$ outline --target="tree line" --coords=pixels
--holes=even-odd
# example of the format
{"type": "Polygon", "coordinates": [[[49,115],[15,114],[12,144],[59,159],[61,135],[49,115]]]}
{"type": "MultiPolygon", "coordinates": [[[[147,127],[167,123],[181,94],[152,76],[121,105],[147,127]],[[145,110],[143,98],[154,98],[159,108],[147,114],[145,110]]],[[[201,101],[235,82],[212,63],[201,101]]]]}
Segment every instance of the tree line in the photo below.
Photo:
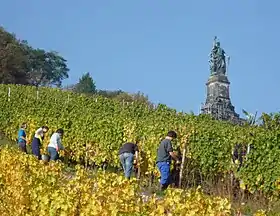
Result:
{"type": "Polygon", "coordinates": [[[125,92],[121,90],[116,90],[112,91],[106,90],[100,90],[96,88],[96,84],[90,74],[91,73],[86,73],[78,80],[80,81],[76,84],[66,87],[67,90],[69,90],[73,91],[77,93],[82,93],[88,95],[100,95],[104,97],[120,101],[130,102],[137,101],[152,106],[153,104],[149,101],[148,96],[140,92],[134,93],[133,94],[125,92]]]}
{"type": "MultiPolygon", "coordinates": [[[[18,39],[15,34],[10,33],[0,26],[0,84],[13,84],[30,85],[38,87],[42,86],[62,88],[62,82],[69,77],[69,69],[67,65],[67,60],[61,56],[57,51],[47,51],[43,49],[35,48],[29,45],[27,41],[18,39]]],[[[104,90],[98,90],[94,81],[89,73],[85,73],[79,80],[79,82],[73,85],[63,88],[65,89],[79,93],[88,94],[97,94],[109,98],[127,102],[138,101],[145,103],[150,104],[148,97],[140,92],[134,94],[130,94],[121,90],[112,91],[104,90]]]]}

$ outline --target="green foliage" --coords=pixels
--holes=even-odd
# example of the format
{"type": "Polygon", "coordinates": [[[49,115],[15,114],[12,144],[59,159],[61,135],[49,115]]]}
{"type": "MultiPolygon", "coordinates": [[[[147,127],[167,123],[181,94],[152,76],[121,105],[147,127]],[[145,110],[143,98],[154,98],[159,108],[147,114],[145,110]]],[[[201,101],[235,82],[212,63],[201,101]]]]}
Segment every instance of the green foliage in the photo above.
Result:
{"type": "Polygon", "coordinates": [[[132,94],[125,92],[121,90],[112,91],[104,90],[98,90],[96,95],[100,95],[107,98],[113,99],[120,102],[127,103],[133,103],[131,102],[141,103],[151,107],[154,105],[149,101],[148,96],[145,96],[143,93],[139,92],[132,94]]]}
{"type": "Polygon", "coordinates": [[[2,84],[7,84],[11,83],[20,84],[27,84],[27,76],[26,71],[28,67],[28,56],[25,55],[23,47],[21,45],[20,41],[18,41],[14,35],[7,32],[1,27],[0,28],[0,79],[2,84]]]}
{"type": "Polygon", "coordinates": [[[261,123],[262,126],[267,129],[270,130],[280,129],[280,113],[272,114],[268,114],[262,113],[264,114],[260,117],[261,123]]]}
{"type": "Polygon", "coordinates": [[[108,90],[98,90],[97,93],[98,95],[108,98],[112,99],[113,98],[114,98],[119,95],[123,93],[126,93],[121,90],[110,91],[108,90]]]}
{"type": "Polygon", "coordinates": [[[251,125],[255,125],[257,122],[257,111],[253,116],[253,114],[246,111],[247,110],[242,109],[243,114],[245,115],[247,124],[251,125]]]}
{"type": "Polygon", "coordinates": [[[62,80],[68,78],[68,73],[69,69],[68,69],[66,64],[66,60],[60,56],[55,52],[46,52],[45,50],[39,49],[32,49],[30,46],[27,51],[28,51],[29,59],[30,61],[28,73],[29,82],[31,85],[40,86],[50,86],[54,85],[60,87],[62,83],[62,80]]]}
{"type": "Polygon", "coordinates": [[[134,93],[128,93],[121,90],[109,91],[111,90],[97,90],[95,84],[95,83],[89,73],[87,73],[81,77],[78,83],[74,85],[67,86],[63,89],[73,91],[77,93],[84,93],[88,95],[91,95],[96,94],[96,95],[111,99],[124,103],[133,103],[131,102],[141,103],[145,104],[151,107],[154,105],[149,101],[148,96],[147,96],[140,92],[134,93]]]}
{"type": "Polygon", "coordinates": [[[273,196],[279,197],[280,187],[280,162],[279,158],[280,152],[279,144],[280,132],[279,130],[273,130],[269,131],[264,129],[260,129],[257,134],[256,132],[250,143],[253,145],[253,148],[248,156],[247,160],[245,164],[241,169],[239,176],[241,176],[244,183],[249,185],[249,191],[253,192],[257,191],[261,191],[265,194],[275,195],[273,196]]]}
{"type": "Polygon", "coordinates": [[[164,105],[160,105],[153,109],[142,103],[133,102],[128,104],[98,96],[89,97],[58,89],[40,88],[39,93],[39,99],[36,98],[36,88],[10,85],[0,85],[0,102],[1,106],[0,121],[0,128],[10,137],[15,140],[20,123],[25,121],[29,123],[29,135],[40,125],[48,125],[53,131],[61,127],[65,129],[65,136],[63,142],[72,152],[71,159],[78,161],[85,159],[100,166],[105,161],[115,167],[119,167],[118,151],[124,141],[133,141],[138,137],[142,137],[139,146],[142,157],[140,166],[142,174],[153,172],[158,177],[158,172],[155,166],[156,152],[160,139],[164,137],[167,131],[176,130],[179,134],[176,144],[182,152],[186,147],[188,159],[193,161],[194,169],[199,171],[201,175],[209,178],[222,177],[233,171],[241,179],[245,182],[251,191],[260,191],[268,195],[279,197],[279,181],[280,173],[279,140],[280,132],[278,128],[278,117],[266,119],[266,124],[269,128],[258,126],[237,126],[224,122],[218,122],[205,115],[195,116],[177,112],[164,105]],[[239,173],[232,161],[232,152],[234,145],[239,144],[252,144],[253,148],[239,173]],[[8,102],[7,95],[9,86],[11,90],[11,98],[8,102]]]}
{"type": "Polygon", "coordinates": [[[28,45],[27,41],[21,41],[16,39],[15,35],[11,34],[4,29],[0,27],[0,57],[1,61],[0,66],[0,79],[2,84],[19,84],[41,86],[61,86],[62,80],[68,78],[68,69],[66,64],[66,60],[57,53],[52,51],[48,52],[42,49],[35,49],[28,45]]]}
{"type": "Polygon", "coordinates": [[[150,103],[147,95],[146,97],[143,93],[139,92],[135,94],[130,94],[126,92],[121,92],[121,93],[117,95],[112,99],[122,102],[131,102],[129,103],[135,102],[142,103],[147,105],[152,106],[152,105],[151,101],[150,103]]]}
{"type": "Polygon", "coordinates": [[[91,94],[97,93],[96,92],[96,87],[95,83],[89,73],[84,74],[81,78],[80,78],[78,83],[74,86],[74,91],[78,93],[91,94]]]}

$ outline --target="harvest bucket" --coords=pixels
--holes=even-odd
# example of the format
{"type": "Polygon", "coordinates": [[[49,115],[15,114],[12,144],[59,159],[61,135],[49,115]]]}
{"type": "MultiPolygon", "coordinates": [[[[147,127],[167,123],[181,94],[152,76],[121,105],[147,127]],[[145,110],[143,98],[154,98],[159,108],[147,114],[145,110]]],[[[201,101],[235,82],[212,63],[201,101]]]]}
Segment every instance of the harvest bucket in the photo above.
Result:
{"type": "Polygon", "coordinates": [[[49,155],[42,155],[42,159],[43,161],[47,161],[48,163],[49,159],[49,155]]]}

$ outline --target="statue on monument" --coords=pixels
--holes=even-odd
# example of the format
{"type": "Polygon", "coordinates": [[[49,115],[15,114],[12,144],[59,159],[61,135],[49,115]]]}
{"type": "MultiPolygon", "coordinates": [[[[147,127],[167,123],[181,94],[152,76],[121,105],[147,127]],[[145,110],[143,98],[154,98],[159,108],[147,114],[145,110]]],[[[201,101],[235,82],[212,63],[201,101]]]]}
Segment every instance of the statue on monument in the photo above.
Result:
{"type": "Polygon", "coordinates": [[[216,75],[220,74],[225,75],[227,70],[227,65],[229,62],[229,56],[227,56],[224,50],[224,49],[221,48],[220,43],[217,39],[217,38],[215,35],[213,46],[210,55],[209,63],[210,65],[210,69],[211,75],[216,75]],[[227,57],[227,61],[226,59],[227,57]]]}

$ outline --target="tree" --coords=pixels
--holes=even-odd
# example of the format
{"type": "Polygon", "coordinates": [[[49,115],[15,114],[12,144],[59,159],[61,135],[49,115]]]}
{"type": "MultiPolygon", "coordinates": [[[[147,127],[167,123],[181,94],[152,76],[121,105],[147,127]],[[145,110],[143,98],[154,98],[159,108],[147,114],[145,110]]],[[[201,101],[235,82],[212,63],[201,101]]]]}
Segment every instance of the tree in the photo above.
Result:
{"type": "Polygon", "coordinates": [[[75,87],[75,84],[70,84],[63,86],[63,88],[62,89],[66,91],[73,91],[75,87]]]}
{"type": "Polygon", "coordinates": [[[121,90],[117,90],[113,91],[107,90],[99,90],[98,89],[97,94],[107,98],[114,98],[122,93],[125,93],[121,90]]]}
{"type": "Polygon", "coordinates": [[[142,94],[139,90],[138,92],[131,95],[133,99],[133,101],[137,101],[142,103],[146,103],[148,105],[152,105],[152,104],[149,100],[148,96],[146,94],[145,96],[143,92],[142,94]]]}
{"type": "Polygon", "coordinates": [[[27,76],[26,72],[28,67],[28,60],[27,56],[26,56],[23,48],[20,43],[13,34],[9,33],[6,31],[1,27],[0,28],[0,79],[2,84],[28,84],[27,76]]]}
{"type": "Polygon", "coordinates": [[[28,45],[27,41],[22,41],[17,39],[15,35],[7,32],[4,28],[0,27],[0,79],[2,84],[20,84],[40,86],[50,86],[54,85],[60,87],[63,79],[68,78],[68,74],[67,61],[56,52],[52,51],[48,52],[42,49],[35,49],[28,45]]]}
{"type": "Polygon", "coordinates": [[[64,79],[68,78],[68,72],[69,70],[66,63],[67,61],[56,52],[52,51],[48,52],[42,49],[34,49],[25,42],[21,44],[24,48],[29,61],[27,75],[28,73],[29,82],[31,85],[40,86],[55,86],[60,87],[64,79]]]}
{"type": "Polygon", "coordinates": [[[78,83],[75,85],[74,90],[75,92],[80,93],[91,94],[95,94],[96,92],[96,87],[95,83],[89,73],[84,74],[81,78],[80,78],[78,83]]]}
{"type": "Polygon", "coordinates": [[[243,114],[245,115],[247,124],[252,125],[258,124],[257,123],[258,121],[257,116],[257,112],[254,114],[250,113],[243,109],[242,110],[243,114]]]}
{"type": "Polygon", "coordinates": [[[132,103],[133,102],[141,103],[142,104],[146,104],[148,106],[153,106],[153,105],[149,100],[147,95],[146,97],[143,93],[139,92],[132,94],[126,92],[122,92],[119,94],[112,98],[115,100],[132,103]]]}
{"type": "Polygon", "coordinates": [[[149,106],[150,106],[154,105],[149,101],[148,96],[145,96],[143,93],[139,92],[132,94],[125,92],[121,90],[112,91],[106,90],[98,90],[97,93],[99,95],[112,99],[122,102],[137,102],[145,104],[149,106]]]}
{"type": "Polygon", "coordinates": [[[279,130],[280,126],[280,113],[269,113],[271,114],[262,113],[261,117],[260,118],[260,126],[263,127],[268,130],[279,130]]]}

